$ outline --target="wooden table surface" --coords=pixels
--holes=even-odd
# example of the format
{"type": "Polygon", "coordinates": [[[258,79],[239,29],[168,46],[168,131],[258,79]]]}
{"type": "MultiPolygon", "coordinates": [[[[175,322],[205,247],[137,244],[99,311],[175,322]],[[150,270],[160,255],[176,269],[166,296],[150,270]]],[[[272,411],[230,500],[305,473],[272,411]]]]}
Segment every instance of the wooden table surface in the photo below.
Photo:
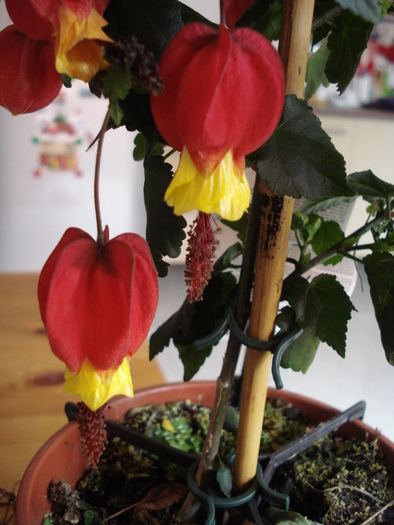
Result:
{"type": "MultiPolygon", "coordinates": [[[[0,488],[9,491],[17,492],[19,482],[29,462],[37,451],[50,436],[68,422],[64,412],[64,406],[67,401],[78,401],[76,396],[61,393],[65,365],[51,353],[39,312],[36,292],[38,276],[21,274],[0,274],[0,488]]],[[[148,386],[165,382],[163,376],[155,362],[148,362],[148,345],[144,344],[131,360],[131,371],[135,390],[148,386]]],[[[4,509],[0,508],[0,524],[4,509]]]]}

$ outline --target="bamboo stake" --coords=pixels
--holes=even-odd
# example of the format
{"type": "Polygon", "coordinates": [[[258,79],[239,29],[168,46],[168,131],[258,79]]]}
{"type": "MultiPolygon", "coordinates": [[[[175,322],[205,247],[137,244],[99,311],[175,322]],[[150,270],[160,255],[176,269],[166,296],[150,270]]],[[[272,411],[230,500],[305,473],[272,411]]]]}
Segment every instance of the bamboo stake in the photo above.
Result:
{"type": "MultiPolygon", "coordinates": [[[[282,197],[269,190],[264,183],[259,182],[259,191],[265,195],[261,209],[261,223],[249,331],[250,335],[261,340],[268,340],[273,332],[282,286],[293,207],[293,199],[289,197],[282,197]]],[[[237,441],[234,480],[238,488],[244,489],[255,476],[257,467],[259,448],[272,356],[270,352],[262,352],[248,349],[245,362],[240,412],[240,420],[237,441]]],[[[284,68],[286,80],[286,94],[294,94],[301,98],[303,94],[307,60],[309,48],[314,5],[314,0],[284,0],[279,50],[284,68]]]]}

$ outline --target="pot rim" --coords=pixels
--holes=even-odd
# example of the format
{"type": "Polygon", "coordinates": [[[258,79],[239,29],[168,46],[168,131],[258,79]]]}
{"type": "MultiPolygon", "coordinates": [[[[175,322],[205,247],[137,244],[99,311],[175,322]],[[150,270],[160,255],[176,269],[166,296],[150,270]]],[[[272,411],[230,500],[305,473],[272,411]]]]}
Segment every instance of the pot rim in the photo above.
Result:
{"type": "MultiPolygon", "coordinates": [[[[71,479],[64,475],[68,482],[75,484],[85,470],[85,461],[79,449],[79,440],[77,424],[74,420],[63,426],[45,442],[32,459],[25,472],[19,488],[16,504],[16,525],[40,525],[43,516],[33,516],[30,510],[33,502],[37,503],[38,486],[41,490],[41,505],[47,506],[46,489],[48,485],[48,475],[44,481],[42,475],[43,462],[48,455],[55,455],[59,444],[74,455],[72,464],[68,461],[63,461],[71,472],[73,466],[76,470],[71,479]]],[[[107,410],[107,417],[112,420],[121,419],[131,407],[157,403],[159,397],[162,403],[188,398],[196,402],[210,406],[214,398],[216,387],[216,381],[192,381],[188,383],[178,382],[143,388],[135,392],[134,398],[119,396],[112,399],[107,410]]],[[[268,397],[287,399],[297,408],[306,413],[314,421],[325,421],[342,412],[327,404],[312,398],[285,390],[278,390],[268,388],[268,397]]],[[[356,420],[341,426],[341,433],[345,435],[351,434],[356,437],[363,438],[367,435],[372,439],[378,439],[382,450],[388,459],[390,465],[394,470],[394,443],[374,429],[360,420],[356,420]]],[[[58,469],[58,461],[52,461],[53,468],[58,469]]],[[[53,481],[58,481],[54,476],[53,481]]]]}

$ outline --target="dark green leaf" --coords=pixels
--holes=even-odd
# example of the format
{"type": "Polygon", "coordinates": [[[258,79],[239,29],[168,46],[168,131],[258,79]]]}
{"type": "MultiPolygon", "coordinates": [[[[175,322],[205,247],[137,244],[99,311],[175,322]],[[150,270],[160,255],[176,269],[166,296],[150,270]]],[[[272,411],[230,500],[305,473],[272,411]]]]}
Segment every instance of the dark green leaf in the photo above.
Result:
{"type": "Polygon", "coordinates": [[[371,249],[372,249],[373,252],[389,252],[394,250],[394,246],[386,243],[382,241],[378,241],[373,244],[371,249]]]}
{"type": "Polygon", "coordinates": [[[286,350],[281,362],[281,366],[284,368],[290,368],[297,372],[300,371],[305,374],[314,360],[317,349],[320,343],[320,340],[312,334],[309,328],[305,328],[301,334],[286,350]]]}
{"type": "Polygon", "coordinates": [[[304,329],[309,328],[313,335],[333,348],[341,357],[345,357],[347,323],[354,308],[342,285],[337,281],[334,275],[321,274],[314,278],[310,283],[302,277],[291,278],[284,280],[283,296],[295,310],[298,322],[304,329]]]}
{"type": "Polygon", "coordinates": [[[226,466],[223,466],[217,470],[216,477],[218,483],[221,491],[227,498],[231,497],[232,487],[233,489],[233,484],[232,473],[230,468],[226,466]]]}
{"type": "Polygon", "coordinates": [[[381,16],[379,4],[378,0],[337,0],[335,1],[345,9],[348,9],[354,13],[354,14],[375,25],[380,21],[381,16]]]}
{"type": "Polygon", "coordinates": [[[236,243],[228,248],[215,262],[214,267],[214,272],[221,272],[231,267],[235,259],[239,257],[243,252],[242,247],[240,243],[236,243]]]}
{"type": "Polygon", "coordinates": [[[320,85],[328,86],[328,82],[325,73],[325,68],[329,55],[329,51],[327,47],[327,43],[325,41],[320,47],[311,57],[308,61],[306,75],[306,86],[304,96],[305,99],[308,100],[315,94],[320,85]]]}
{"type": "Polygon", "coordinates": [[[271,189],[283,195],[289,195],[295,198],[305,197],[311,199],[318,199],[323,197],[348,196],[352,194],[346,183],[345,164],[344,158],[334,147],[329,136],[322,128],[320,122],[306,102],[294,96],[287,96],[281,121],[271,138],[264,146],[250,156],[257,168],[259,176],[268,183],[271,189]]]}
{"type": "Polygon", "coordinates": [[[88,510],[83,513],[84,520],[84,524],[87,525],[103,525],[104,523],[96,512],[92,510],[88,510]]]}
{"type": "Polygon", "coordinates": [[[180,356],[185,368],[184,378],[189,381],[198,371],[200,367],[211,352],[213,347],[219,340],[209,343],[206,347],[201,349],[201,343],[197,349],[195,342],[213,333],[222,322],[225,314],[228,297],[234,289],[236,282],[235,276],[228,272],[215,273],[204,290],[203,300],[191,304],[186,299],[178,311],[160,327],[155,331],[150,340],[150,360],[164,349],[172,341],[179,351],[180,356]]]}
{"type": "Polygon", "coordinates": [[[211,354],[212,346],[202,349],[196,349],[193,344],[184,346],[179,344],[175,346],[177,346],[180,358],[184,367],[184,372],[183,381],[190,381],[199,370],[204,363],[207,357],[211,354]]]}
{"type": "Polygon", "coordinates": [[[141,133],[139,133],[135,136],[134,143],[135,146],[133,152],[133,157],[135,161],[143,161],[145,157],[146,145],[146,141],[145,136],[141,133]]]}
{"type": "MultiPolygon", "coordinates": [[[[139,161],[144,160],[146,154],[147,142],[145,137],[142,133],[138,133],[135,137],[134,141],[135,147],[133,151],[133,156],[134,160],[139,161]]],[[[163,143],[157,142],[155,146],[151,148],[149,152],[149,156],[163,156],[164,151],[163,143]]]]}
{"type": "Polygon", "coordinates": [[[394,366],[394,256],[386,252],[381,253],[375,253],[364,258],[365,269],[368,279],[372,301],[374,306],[375,314],[381,333],[381,338],[388,362],[394,366]]]}
{"type": "Polygon", "coordinates": [[[172,179],[172,169],[170,165],[164,161],[163,157],[154,156],[146,159],[144,164],[145,174],[144,196],[147,213],[147,223],[146,238],[151,250],[158,272],[159,276],[164,277],[167,273],[167,264],[163,262],[162,258],[168,256],[174,259],[180,255],[182,243],[186,236],[184,229],[187,224],[185,219],[181,216],[174,215],[173,210],[164,202],[164,195],[166,190],[172,179]]]}
{"type": "Polygon", "coordinates": [[[221,218],[221,222],[228,227],[237,232],[237,236],[240,241],[244,245],[246,237],[246,233],[248,224],[249,216],[249,212],[245,212],[241,218],[242,219],[240,219],[236,221],[229,221],[221,218]]]}
{"type": "Polygon", "coordinates": [[[350,188],[356,193],[368,199],[386,199],[389,197],[394,196],[394,185],[380,179],[373,174],[371,170],[354,173],[348,176],[348,183],[350,188]]]}
{"type": "Polygon", "coordinates": [[[158,132],[151,112],[149,95],[145,93],[140,93],[132,89],[131,89],[126,98],[119,101],[119,105],[124,115],[121,123],[126,127],[128,131],[133,131],[137,130],[142,132],[151,145],[157,144],[158,136],[158,132]]]}
{"type": "MultiPolygon", "coordinates": [[[[345,238],[345,236],[338,223],[334,221],[325,221],[318,230],[313,238],[312,243],[312,248],[314,252],[318,255],[323,252],[327,250],[345,238]]],[[[329,259],[325,261],[325,265],[331,264],[333,265],[338,263],[342,260],[342,256],[340,255],[329,259]]]]}
{"type": "Polygon", "coordinates": [[[149,359],[151,360],[164,350],[165,347],[168,347],[171,341],[173,330],[174,332],[174,323],[176,322],[177,314],[176,313],[171,317],[157,329],[151,336],[149,342],[149,359]]]}
{"type": "Polygon", "coordinates": [[[181,4],[175,0],[146,0],[142,1],[120,0],[111,0],[110,4],[105,13],[105,17],[108,22],[106,29],[107,34],[115,40],[121,40],[133,35],[149,50],[153,53],[157,60],[160,58],[172,38],[179,30],[183,25],[181,14],[181,4]]]}
{"type": "Polygon", "coordinates": [[[244,26],[250,27],[264,35],[268,39],[271,41],[278,40],[280,32],[282,9],[282,0],[256,0],[237,23],[237,27],[244,26]]]}
{"type": "Polygon", "coordinates": [[[361,56],[366,47],[373,28],[372,24],[355,15],[351,11],[347,10],[340,15],[338,22],[329,35],[327,43],[330,53],[326,67],[326,76],[329,82],[337,85],[338,90],[341,95],[344,92],[355,74],[360,61],[361,56]]]}

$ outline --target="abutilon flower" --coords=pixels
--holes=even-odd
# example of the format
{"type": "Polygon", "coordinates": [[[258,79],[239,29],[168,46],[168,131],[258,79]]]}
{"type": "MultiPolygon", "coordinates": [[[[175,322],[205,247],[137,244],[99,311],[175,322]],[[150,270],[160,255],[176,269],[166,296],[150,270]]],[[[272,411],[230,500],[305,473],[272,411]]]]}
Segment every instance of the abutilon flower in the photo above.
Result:
{"type": "Polygon", "coordinates": [[[156,270],[145,240],[136,234],[126,233],[109,240],[107,230],[103,245],[97,243],[89,234],[76,228],[69,227],[43,267],[38,284],[38,296],[41,315],[53,353],[67,365],[64,391],[78,394],[91,410],[96,410],[115,394],[133,395],[132,383],[127,358],[134,354],[146,338],[157,307],[158,295],[158,286],[156,270]]]}
{"type": "Polygon", "coordinates": [[[222,24],[218,30],[200,23],[192,23],[185,26],[175,35],[159,62],[159,72],[164,88],[161,94],[151,97],[152,113],[159,131],[170,146],[181,152],[180,164],[165,195],[166,203],[174,207],[174,213],[180,215],[194,209],[208,214],[217,213],[227,220],[238,220],[249,206],[250,190],[245,174],[245,156],[263,144],[273,132],[280,118],[284,97],[284,74],[279,56],[268,40],[256,31],[248,28],[241,28],[231,32],[222,24]]]}
{"type": "Polygon", "coordinates": [[[89,82],[97,72],[109,66],[103,58],[100,44],[96,41],[113,42],[102,30],[108,24],[102,16],[110,0],[6,0],[7,10],[14,24],[0,32],[0,104],[15,114],[34,112],[46,106],[56,98],[62,86],[61,73],[89,82]]]}

